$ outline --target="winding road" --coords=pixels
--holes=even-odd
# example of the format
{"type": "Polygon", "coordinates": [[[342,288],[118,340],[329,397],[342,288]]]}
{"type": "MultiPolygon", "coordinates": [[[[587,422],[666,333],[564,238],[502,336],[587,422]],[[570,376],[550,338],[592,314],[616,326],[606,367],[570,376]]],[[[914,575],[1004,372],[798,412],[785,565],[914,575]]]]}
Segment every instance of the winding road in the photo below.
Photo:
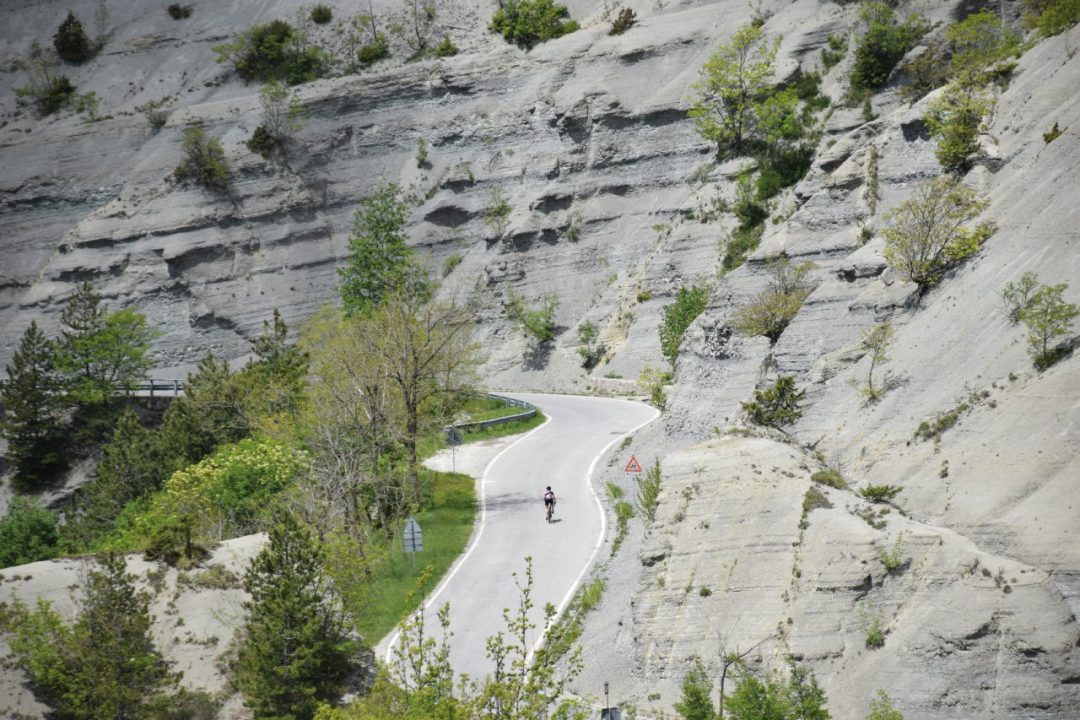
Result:
{"type": "MultiPolygon", "coordinates": [[[[485,650],[486,637],[505,629],[502,611],[516,606],[520,598],[512,573],[524,579],[525,557],[532,556],[534,581],[532,618],[536,626],[527,640],[535,648],[541,640],[543,606],[549,602],[564,610],[598,552],[606,531],[605,513],[590,480],[593,470],[604,450],[660,415],[653,407],[621,399],[539,394],[505,393],[538,406],[550,420],[524,436],[493,459],[478,484],[481,507],[473,537],[467,549],[425,603],[430,633],[435,631],[435,610],[449,602],[452,633],[451,662],[456,671],[478,680],[492,671],[485,650]],[[551,485],[558,498],[555,523],[545,523],[542,495],[546,485],[551,485]]],[[[396,632],[379,644],[379,652],[385,659],[397,637],[396,632]]]]}

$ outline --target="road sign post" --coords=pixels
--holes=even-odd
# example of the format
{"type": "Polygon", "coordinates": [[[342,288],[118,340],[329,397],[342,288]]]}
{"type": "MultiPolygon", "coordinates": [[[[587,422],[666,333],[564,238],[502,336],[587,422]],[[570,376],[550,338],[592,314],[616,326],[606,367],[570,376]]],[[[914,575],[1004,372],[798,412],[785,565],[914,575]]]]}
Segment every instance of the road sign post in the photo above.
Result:
{"type": "Polygon", "coordinates": [[[636,457],[637,456],[632,454],[624,469],[624,472],[628,478],[637,478],[642,474],[643,470],[641,464],[636,457]]]}
{"type": "Polygon", "coordinates": [[[403,550],[411,556],[413,573],[415,576],[415,554],[423,550],[423,539],[421,527],[417,522],[414,517],[410,516],[407,520],[403,534],[403,550]]]}

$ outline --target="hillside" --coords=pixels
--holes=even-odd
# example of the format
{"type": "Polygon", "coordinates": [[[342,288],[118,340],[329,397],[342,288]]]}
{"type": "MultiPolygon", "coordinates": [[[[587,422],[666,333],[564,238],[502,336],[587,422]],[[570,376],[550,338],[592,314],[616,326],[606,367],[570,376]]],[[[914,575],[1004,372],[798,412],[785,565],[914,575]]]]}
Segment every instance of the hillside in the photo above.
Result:
{"type": "MultiPolygon", "coordinates": [[[[13,89],[26,81],[20,62],[35,41],[46,45],[68,7],[91,19],[96,2],[7,2],[0,25],[0,328],[4,363],[33,319],[54,331],[65,301],[79,282],[92,281],[111,307],[137,307],[161,333],[152,345],[157,377],[182,378],[208,351],[238,361],[276,307],[293,329],[334,299],[356,201],[388,180],[400,184],[411,200],[408,234],[425,266],[444,278],[439,293],[476,304],[490,388],[636,392],[642,369],[671,367],[661,352],[657,329],[680,288],[707,285],[709,302],[682,339],[663,418],[635,438],[637,457],[661,462],[663,481],[655,523],[632,520],[629,540],[595,571],[608,586],[581,637],[587,667],[572,690],[590,698],[609,680],[613,697],[653,710],[671,709],[693,656],[718,676],[724,653],[739,650],[756,669],[777,669],[789,654],[815,669],[836,718],[861,717],[879,688],[910,718],[1071,718],[1080,706],[1080,515],[1080,386],[1075,355],[1041,371],[1032,366],[1023,325],[1010,320],[1000,291],[1030,271],[1044,284],[1071,283],[1064,298],[1080,302],[1080,142],[1080,64],[1066,35],[1032,40],[996,97],[963,182],[989,202],[979,219],[997,227],[979,251],[924,291],[900,276],[885,258],[887,215],[943,171],[924,118],[943,90],[913,100],[901,91],[910,77],[897,72],[865,102],[845,102],[854,54],[826,69],[821,52],[835,35],[854,41],[860,26],[858,5],[802,0],[773,7],[731,1],[631,3],[639,22],[622,35],[609,35],[611,8],[596,2],[569,3],[583,29],[524,51],[487,32],[488,3],[440,3],[436,23],[462,50],[457,56],[404,63],[402,45],[373,68],[298,85],[303,124],[288,166],[263,160],[244,145],[260,121],[258,90],[215,62],[212,47],[258,22],[294,16],[298,3],[265,1],[254,3],[196,3],[190,19],[173,21],[156,3],[112,7],[104,52],[67,72],[80,93],[96,92],[101,120],[66,111],[42,118],[18,104],[13,89]],[[815,70],[832,104],[815,115],[814,155],[805,177],[769,201],[760,243],[741,266],[723,272],[745,158],[715,164],[716,145],[701,138],[687,114],[701,67],[720,44],[762,11],[765,37],[781,37],[775,80],[792,84],[815,70]],[[775,340],[736,331],[740,310],[769,288],[774,261],[810,262],[808,296],[775,340]],[[173,179],[185,130],[196,125],[220,140],[234,172],[227,193],[214,193],[173,179]],[[741,406],[783,375],[805,392],[801,417],[777,431],[752,426],[741,406]],[[506,315],[516,296],[531,305],[555,299],[555,342],[531,344],[506,315]],[[875,373],[883,393],[868,399],[866,331],[885,321],[896,331],[875,373]],[[583,369],[580,330],[595,325],[603,360],[583,369]],[[871,503],[857,493],[873,484],[901,487],[892,504],[871,503]],[[163,98],[168,115],[157,130],[138,108],[163,98]],[[510,208],[503,228],[486,219],[500,197],[510,208]],[[844,479],[830,488],[810,478],[829,468],[844,479]],[[881,648],[866,646],[873,626],[885,634],[881,648]]],[[[934,26],[907,57],[914,58],[976,5],[935,1],[917,7],[934,26]]],[[[338,50],[347,5],[330,3],[339,19],[313,36],[338,50]]],[[[599,479],[633,490],[618,456],[599,479]]],[[[1007,1],[993,8],[1016,26],[1023,7],[1007,1]]],[[[1075,325],[1063,342],[1076,347],[1075,325]]]]}

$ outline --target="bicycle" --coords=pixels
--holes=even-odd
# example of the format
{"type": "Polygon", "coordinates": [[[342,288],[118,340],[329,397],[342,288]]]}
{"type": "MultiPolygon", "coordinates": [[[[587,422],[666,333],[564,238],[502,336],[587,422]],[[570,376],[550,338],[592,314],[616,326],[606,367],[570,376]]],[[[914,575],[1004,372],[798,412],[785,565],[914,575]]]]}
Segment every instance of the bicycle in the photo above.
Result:
{"type": "Polygon", "coordinates": [[[554,516],[554,512],[555,502],[546,503],[546,521],[550,524],[553,520],[554,516]]]}

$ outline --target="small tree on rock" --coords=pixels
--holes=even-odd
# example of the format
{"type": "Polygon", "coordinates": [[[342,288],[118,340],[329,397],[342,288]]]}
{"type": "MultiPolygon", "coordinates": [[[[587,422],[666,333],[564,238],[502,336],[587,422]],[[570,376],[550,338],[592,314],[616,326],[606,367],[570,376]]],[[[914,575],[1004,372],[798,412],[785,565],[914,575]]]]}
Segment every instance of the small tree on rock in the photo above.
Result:
{"type": "Polygon", "coordinates": [[[741,154],[748,142],[757,139],[762,110],[770,90],[777,52],[781,41],[779,37],[766,42],[761,28],[750,25],[737,30],[729,44],[723,46],[714,53],[702,68],[701,79],[692,87],[697,94],[689,113],[702,137],[716,143],[720,152],[729,151],[736,155],[741,154]]]}
{"type": "Polygon", "coordinates": [[[919,185],[911,197],[884,216],[892,225],[882,230],[886,242],[884,252],[887,263],[905,279],[916,283],[922,293],[939,282],[945,273],[976,253],[996,228],[992,222],[983,222],[970,229],[964,226],[988,206],[988,201],[979,198],[974,191],[953,177],[941,176],[919,185]]]}
{"type": "Polygon", "coordinates": [[[1020,314],[1020,319],[1028,329],[1029,352],[1036,367],[1041,370],[1049,367],[1064,357],[1064,353],[1050,344],[1055,340],[1068,334],[1076,318],[1080,313],[1080,306],[1063,301],[1063,293],[1068,287],[1067,282],[1051,286],[1041,286],[1032,296],[1020,314]]]}
{"type": "Polygon", "coordinates": [[[872,400],[878,400],[884,393],[885,389],[881,387],[875,388],[873,378],[874,371],[878,365],[888,360],[887,352],[895,333],[894,329],[889,322],[883,322],[875,325],[864,333],[861,343],[870,357],[870,364],[867,377],[867,386],[864,391],[865,395],[872,400]]]}
{"type": "Polygon", "coordinates": [[[81,63],[93,56],[94,46],[85,32],[81,22],[75,14],[69,10],[68,14],[55,33],[53,43],[59,57],[66,62],[73,63],[81,63]]]}
{"type": "Polygon", "coordinates": [[[706,308],[708,301],[708,287],[695,285],[690,287],[681,287],[677,292],[675,301],[663,309],[663,316],[659,329],[661,353],[674,365],[677,358],[682,340],[687,328],[706,308]]]}
{"type": "Polygon", "coordinates": [[[409,279],[417,277],[417,269],[414,264],[412,249],[407,245],[408,238],[403,229],[409,213],[408,205],[401,197],[401,189],[395,184],[389,183],[378,188],[375,193],[360,200],[353,221],[353,230],[348,242],[349,257],[346,266],[337,270],[342,280],[339,290],[347,314],[366,314],[381,303],[385,296],[406,286],[409,279]]]}
{"type": "Polygon", "coordinates": [[[218,192],[223,192],[227,190],[231,172],[225,154],[223,146],[219,140],[208,137],[201,127],[193,127],[185,132],[182,148],[183,158],[174,171],[174,176],[181,181],[191,181],[205,188],[218,192]]]}
{"type": "Polygon", "coordinates": [[[780,429],[784,426],[795,422],[803,415],[799,403],[805,398],[806,390],[796,390],[793,376],[779,376],[772,388],[754,392],[754,401],[740,403],[743,409],[754,424],[780,429]]]}
{"type": "Polygon", "coordinates": [[[249,612],[235,669],[237,682],[256,718],[294,718],[308,720],[314,715],[319,701],[334,701],[340,696],[352,667],[355,643],[349,636],[348,619],[322,569],[322,557],[308,532],[285,512],[269,532],[269,543],[253,561],[244,579],[244,588],[252,597],[244,606],[249,612]]]}
{"type": "Polygon", "coordinates": [[[681,687],[681,700],[675,704],[675,709],[684,720],[714,720],[716,713],[711,697],[713,689],[713,684],[707,673],[703,664],[699,658],[695,658],[690,670],[684,676],[681,687]]]}

